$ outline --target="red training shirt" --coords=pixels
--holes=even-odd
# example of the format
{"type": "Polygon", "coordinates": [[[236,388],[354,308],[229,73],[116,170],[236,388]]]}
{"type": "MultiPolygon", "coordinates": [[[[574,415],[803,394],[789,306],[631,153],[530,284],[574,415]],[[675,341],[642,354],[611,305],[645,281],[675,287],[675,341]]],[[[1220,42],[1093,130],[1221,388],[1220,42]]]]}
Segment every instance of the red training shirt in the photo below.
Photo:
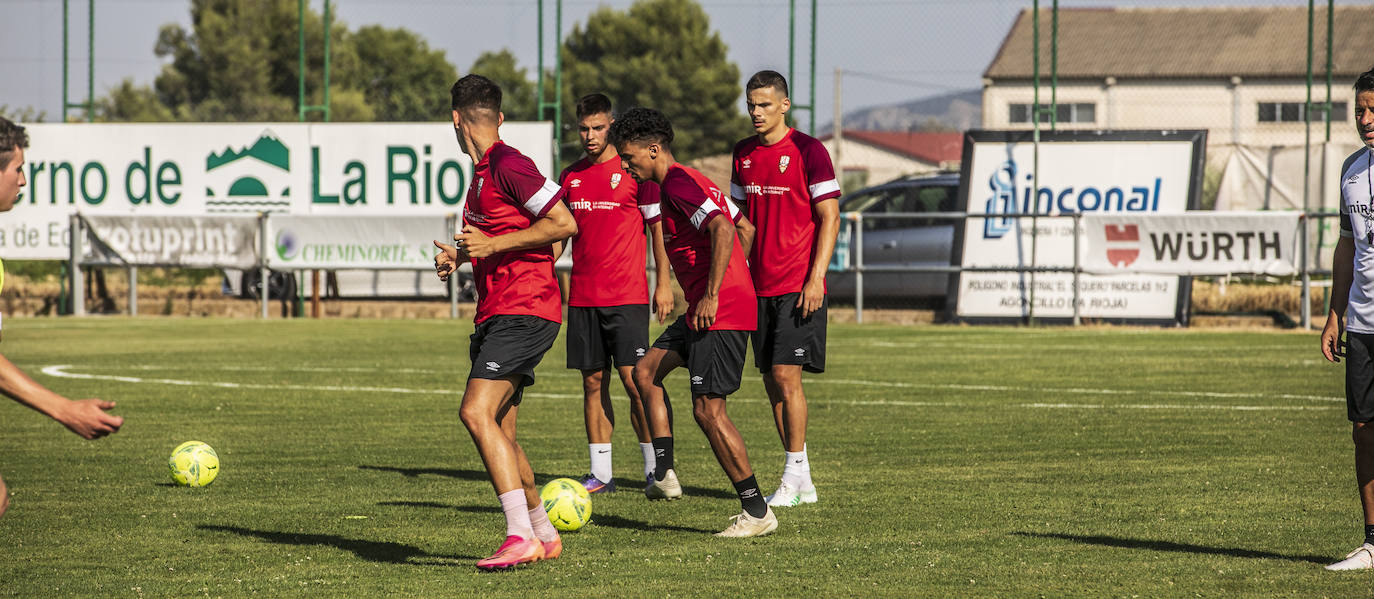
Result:
{"type": "Polygon", "coordinates": [[[637,304],[645,304],[649,301],[646,272],[647,261],[645,224],[658,219],[659,212],[659,186],[650,180],[640,185],[624,170],[618,157],[596,165],[585,157],[563,171],[559,178],[561,188],[560,199],[566,203],[577,222],[579,231],[574,237],[571,249],[573,264],[570,280],[569,306],[604,307],[637,304]]]}
{"type": "MultiPolygon", "coordinates": [[[[723,214],[737,222],[740,215],[721,191],[697,170],[678,164],[673,164],[661,184],[661,208],[666,249],[672,266],[689,304],[687,319],[689,327],[695,329],[692,324],[698,303],[705,294],[708,283],[711,259],[711,240],[706,223],[723,214]]],[[[716,320],[708,330],[731,330],[754,331],[757,326],[757,301],[742,250],[737,237],[732,236],[732,253],[719,293],[719,302],[716,320]]]]}
{"type": "Polygon", "coordinates": [[[747,216],[758,230],[748,260],[758,296],[769,297],[801,292],[814,259],[816,229],[819,222],[813,209],[815,203],[840,196],[841,191],[828,152],[817,139],[790,128],[784,139],[772,145],[763,145],[756,134],[736,143],[733,155],[731,197],[744,203],[747,216]]]}
{"type": "MultiPolygon", "coordinates": [[[[499,140],[490,147],[475,168],[462,211],[463,225],[473,225],[484,234],[493,237],[527,229],[554,206],[559,187],[541,174],[529,158],[499,140]]],[[[561,324],[561,295],[554,275],[552,246],[498,253],[482,259],[472,259],[475,282],[479,297],[474,323],[480,323],[495,315],[531,315],[561,324]]]]}

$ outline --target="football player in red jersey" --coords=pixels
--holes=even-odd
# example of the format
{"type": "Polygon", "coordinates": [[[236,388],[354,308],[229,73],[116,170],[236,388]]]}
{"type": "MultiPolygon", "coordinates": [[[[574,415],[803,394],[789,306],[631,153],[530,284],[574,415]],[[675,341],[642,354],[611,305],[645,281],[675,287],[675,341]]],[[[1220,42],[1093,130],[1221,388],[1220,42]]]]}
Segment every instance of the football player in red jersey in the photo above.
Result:
{"type": "Polygon", "coordinates": [[[460,417],[471,436],[491,478],[507,521],[506,540],[493,556],[477,561],[477,567],[494,571],[561,555],[561,539],[544,512],[528,459],[516,439],[516,417],[524,388],[534,383],[534,369],[556,338],[561,324],[561,296],[553,271],[554,244],[578,232],[569,209],[557,200],[558,186],[544,177],[530,159],[500,140],[502,92],[497,84],[479,75],[466,75],[451,87],[453,125],[461,149],[473,159],[474,173],[462,210],[463,226],[453,245],[434,242],[442,251],[436,258],[436,272],[446,281],[461,261],[471,261],[479,298],[469,353],[472,364],[460,409],[460,417]]]}
{"type": "Polygon", "coordinates": [[[731,209],[731,201],[700,172],[675,162],[671,148],[673,132],[670,122],[660,111],[637,107],[626,112],[611,126],[611,143],[618,149],[624,168],[638,180],[658,182],[661,190],[661,209],[667,254],[690,307],[687,313],[669,326],[635,367],[635,379],[645,403],[657,451],[663,434],[669,435],[666,456],[656,458],[655,477],[646,490],[648,497],[670,499],[681,495],[681,488],[672,469],[671,433],[667,428],[662,378],[673,369],[685,363],[689,374],[694,418],[707,437],[715,456],[734,486],[743,510],[719,536],[744,537],[767,535],[777,528],[777,519],[764,500],[749,463],[745,442],[726,412],[726,397],[738,389],[744,364],[748,332],[756,326],[756,302],[744,255],[753,230],[748,220],[731,209]]]}
{"type": "Polygon", "coordinates": [[[611,100],[603,94],[595,93],[581,97],[576,105],[579,135],[586,155],[560,174],[561,197],[577,221],[579,233],[572,239],[572,258],[566,332],[568,368],[580,370],[583,378],[584,414],[591,468],[582,481],[589,493],[614,492],[612,460],[613,410],[610,397],[612,367],[617,372],[630,400],[630,420],[640,444],[646,479],[653,476],[654,451],[640,398],[632,377],[633,367],[648,349],[649,295],[646,278],[646,223],[651,234],[657,274],[653,300],[660,324],[674,309],[669,267],[663,246],[658,185],[650,180],[639,184],[622,168],[616,148],[606,140],[613,119],[611,100]]]}
{"type": "Polygon", "coordinates": [[[752,337],[756,365],[762,375],[786,458],[781,483],[768,500],[770,506],[790,506],[817,501],[806,445],[807,407],[802,385],[802,372],[824,372],[827,317],[825,275],[838,237],[840,188],[829,155],[818,140],[787,126],[785,117],[790,107],[786,78],[772,70],[756,72],[746,85],[747,108],[756,133],[736,144],[733,157],[731,195],[758,229],[749,262],[758,297],[758,326],[752,337]]]}

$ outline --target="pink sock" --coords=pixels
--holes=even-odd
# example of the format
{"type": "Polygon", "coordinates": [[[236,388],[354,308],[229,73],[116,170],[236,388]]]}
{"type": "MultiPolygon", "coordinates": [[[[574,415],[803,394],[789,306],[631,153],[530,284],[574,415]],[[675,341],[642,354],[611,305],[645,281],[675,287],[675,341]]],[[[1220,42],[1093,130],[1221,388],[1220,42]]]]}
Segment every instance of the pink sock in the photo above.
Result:
{"type": "Polygon", "coordinates": [[[542,542],[551,542],[557,540],[559,536],[558,530],[552,525],[546,513],[541,505],[528,510],[528,514],[530,519],[535,536],[542,542]]]}
{"type": "Polygon", "coordinates": [[[525,492],[521,487],[517,489],[500,494],[499,497],[506,520],[507,536],[518,536],[525,539],[531,539],[535,538],[529,512],[526,503],[525,492]]]}

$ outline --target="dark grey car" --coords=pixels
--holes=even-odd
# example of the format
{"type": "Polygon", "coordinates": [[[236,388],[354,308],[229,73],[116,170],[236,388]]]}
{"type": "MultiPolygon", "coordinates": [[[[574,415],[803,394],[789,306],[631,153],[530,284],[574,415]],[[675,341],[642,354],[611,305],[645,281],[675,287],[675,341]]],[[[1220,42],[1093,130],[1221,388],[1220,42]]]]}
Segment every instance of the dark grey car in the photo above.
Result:
{"type": "MultiPolygon", "coordinates": [[[[960,220],[905,216],[884,217],[888,214],[955,212],[959,188],[959,174],[939,174],[903,178],[850,193],[842,198],[840,208],[843,220],[835,256],[827,280],[829,294],[837,300],[854,301],[855,273],[836,271],[837,266],[856,266],[853,223],[848,222],[847,214],[856,212],[862,215],[863,264],[867,266],[950,266],[955,226],[960,225],[960,220]]],[[[944,297],[948,292],[949,273],[867,272],[863,276],[863,298],[893,300],[944,297]]]]}

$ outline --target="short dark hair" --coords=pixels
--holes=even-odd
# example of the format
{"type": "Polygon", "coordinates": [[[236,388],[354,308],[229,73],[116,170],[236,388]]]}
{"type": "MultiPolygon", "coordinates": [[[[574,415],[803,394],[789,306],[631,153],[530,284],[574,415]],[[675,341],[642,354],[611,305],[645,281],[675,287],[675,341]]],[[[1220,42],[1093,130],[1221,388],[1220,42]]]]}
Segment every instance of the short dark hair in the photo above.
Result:
{"type": "Polygon", "coordinates": [[[28,147],[29,141],[25,128],[3,117],[0,117],[0,170],[8,167],[15,150],[28,147]]]}
{"type": "Polygon", "coordinates": [[[746,93],[753,90],[768,87],[772,87],[778,90],[785,97],[790,97],[786,78],[781,74],[772,70],[763,70],[754,74],[748,81],[746,87],[746,93]]]}
{"type": "Polygon", "coordinates": [[[591,115],[604,113],[609,115],[612,111],[612,104],[610,99],[603,93],[594,93],[583,96],[579,99],[576,105],[576,115],[579,120],[591,115]]]}
{"type": "Polygon", "coordinates": [[[642,143],[654,143],[666,146],[671,145],[674,135],[670,120],[661,112],[651,108],[635,107],[626,111],[612,123],[609,132],[609,142],[620,148],[626,142],[642,143]]]}
{"type": "Polygon", "coordinates": [[[452,109],[460,112],[464,112],[474,109],[484,109],[499,113],[501,109],[502,97],[502,90],[495,82],[483,76],[475,74],[469,74],[457,80],[451,88],[452,109]]]}
{"type": "Polygon", "coordinates": [[[1353,86],[1353,87],[1357,94],[1367,91],[1374,91],[1374,67],[1358,76],[1353,86]]]}

